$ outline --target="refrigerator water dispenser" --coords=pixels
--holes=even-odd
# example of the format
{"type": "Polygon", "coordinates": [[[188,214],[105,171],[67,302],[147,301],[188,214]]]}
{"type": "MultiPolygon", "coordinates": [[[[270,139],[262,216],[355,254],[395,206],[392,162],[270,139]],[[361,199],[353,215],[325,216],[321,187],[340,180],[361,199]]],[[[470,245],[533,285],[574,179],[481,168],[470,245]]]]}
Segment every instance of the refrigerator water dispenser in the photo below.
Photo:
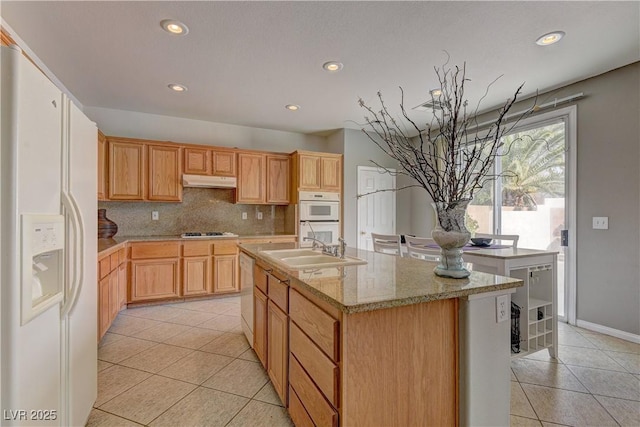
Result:
{"type": "Polygon", "coordinates": [[[22,253],[21,262],[21,325],[25,324],[63,299],[63,273],[65,230],[65,218],[61,215],[44,215],[22,214],[21,238],[22,253]]]}

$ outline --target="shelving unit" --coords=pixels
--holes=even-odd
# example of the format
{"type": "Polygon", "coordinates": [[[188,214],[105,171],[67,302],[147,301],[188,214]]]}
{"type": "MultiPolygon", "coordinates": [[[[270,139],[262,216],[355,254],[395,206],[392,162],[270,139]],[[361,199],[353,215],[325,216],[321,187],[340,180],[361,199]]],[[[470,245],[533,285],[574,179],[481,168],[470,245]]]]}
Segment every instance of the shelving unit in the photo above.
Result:
{"type": "Polygon", "coordinates": [[[512,357],[519,357],[547,348],[551,357],[557,357],[557,252],[523,249],[505,248],[507,249],[485,249],[465,252],[463,256],[465,261],[473,263],[472,270],[522,279],[524,283],[512,296],[512,301],[520,307],[520,353],[512,353],[512,357]]]}

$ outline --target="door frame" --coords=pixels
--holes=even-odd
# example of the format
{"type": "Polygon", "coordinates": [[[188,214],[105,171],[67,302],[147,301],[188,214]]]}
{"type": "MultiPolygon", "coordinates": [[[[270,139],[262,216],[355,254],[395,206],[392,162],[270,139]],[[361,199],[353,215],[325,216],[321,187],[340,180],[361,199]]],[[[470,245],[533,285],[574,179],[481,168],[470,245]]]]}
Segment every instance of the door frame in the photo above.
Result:
{"type": "MultiPolygon", "coordinates": [[[[377,172],[381,174],[386,174],[386,171],[397,171],[393,168],[388,168],[369,166],[357,166],[356,195],[357,199],[356,206],[356,249],[367,249],[360,247],[360,223],[361,197],[359,197],[359,192],[361,180],[361,172],[366,171],[377,172]]],[[[393,223],[394,235],[397,226],[396,209],[396,198],[397,188],[396,175],[390,174],[393,179],[394,192],[392,192],[393,196],[392,212],[393,218],[393,223]]]]}
{"type": "MultiPolygon", "coordinates": [[[[572,325],[576,325],[576,314],[577,288],[576,284],[577,250],[577,141],[577,106],[573,105],[563,108],[559,108],[549,112],[541,113],[523,120],[514,128],[510,130],[509,134],[533,128],[538,124],[542,125],[546,122],[560,119],[564,120],[565,126],[565,220],[565,227],[568,231],[569,237],[568,246],[565,247],[565,305],[564,310],[565,314],[562,319],[572,325]]],[[[494,231],[501,222],[500,209],[494,209],[494,231]]]]}

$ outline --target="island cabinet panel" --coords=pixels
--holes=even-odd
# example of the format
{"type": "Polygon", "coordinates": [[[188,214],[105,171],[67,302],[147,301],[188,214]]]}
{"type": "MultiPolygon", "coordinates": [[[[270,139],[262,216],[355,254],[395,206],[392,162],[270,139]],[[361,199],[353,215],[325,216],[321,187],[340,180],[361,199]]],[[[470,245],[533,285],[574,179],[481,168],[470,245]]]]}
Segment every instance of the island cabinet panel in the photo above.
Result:
{"type": "Polygon", "coordinates": [[[108,198],[111,200],[143,200],[145,195],[145,150],[146,146],[140,143],[108,140],[108,174],[109,178],[108,183],[108,198]]]}
{"type": "Polygon", "coordinates": [[[388,426],[433,425],[451,426],[458,425],[458,396],[457,392],[458,372],[458,299],[448,299],[347,315],[343,317],[342,339],[344,343],[342,367],[343,371],[341,421],[343,425],[383,425],[388,426]]]}
{"type": "MultiPolygon", "coordinates": [[[[320,390],[316,386],[313,381],[307,374],[295,357],[291,355],[289,361],[289,380],[291,387],[306,410],[312,421],[316,426],[323,427],[327,426],[334,427],[338,426],[338,413],[327,401],[320,390]]],[[[385,425],[385,424],[378,421],[371,423],[351,423],[355,425],[372,426],[385,425]]],[[[348,424],[343,423],[343,425],[352,425],[348,424]]],[[[386,395],[386,393],[381,394],[386,395]]]]}
{"type": "Polygon", "coordinates": [[[186,147],[184,150],[184,174],[211,175],[212,170],[211,159],[211,150],[205,149],[186,147]]]}
{"type": "Polygon", "coordinates": [[[267,372],[275,390],[284,405],[287,406],[288,376],[288,359],[289,355],[288,350],[288,315],[278,307],[272,300],[268,300],[267,311],[267,322],[268,326],[267,337],[267,360],[268,358],[267,372]]]}
{"type": "Polygon", "coordinates": [[[212,175],[219,176],[224,176],[235,177],[237,173],[236,168],[236,153],[233,151],[223,151],[214,150],[212,153],[212,175]]]}
{"type": "Polygon", "coordinates": [[[267,296],[261,292],[259,288],[255,287],[254,291],[254,337],[253,348],[258,358],[266,370],[268,366],[267,351],[267,296]]]}
{"type": "Polygon", "coordinates": [[[131,260],[131,276],[132,280],[131,295],[131,301],[155,300],[180,296],[179,263],[179,258],[173,259],[131,260]]]}
{"type": "Polygon", "coordinates": [[[149,174],[148,181],[148,199],[154,201],[182,201],[182,183],[181,152],[179,146],[162,146],[148,145],[148,170],[149,174]]]}

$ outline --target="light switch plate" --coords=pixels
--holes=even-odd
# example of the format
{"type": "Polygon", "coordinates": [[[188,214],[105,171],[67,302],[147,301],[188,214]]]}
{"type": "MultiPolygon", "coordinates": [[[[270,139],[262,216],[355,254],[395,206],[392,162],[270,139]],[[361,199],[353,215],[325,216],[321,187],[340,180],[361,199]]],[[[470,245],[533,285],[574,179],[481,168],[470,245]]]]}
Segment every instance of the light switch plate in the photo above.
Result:
{"type": "Polygon", "coordinates": [[[509,299],[509,295],[501,295],[496,297],[496,322],[499,323],[505,321],[509,319],[510,311],[508,305],[509,299]]]}
{"type": "Polygon", "coordinates": [[[247,220],[248,216],[247,218],[247,212],[242,212],[242,218],[243,220],[247,220]]]}
{"type": "Polygon", "coordinates": [[[261,211],[260,213],[258,210],[257,214],[257,218],[258,220],[262,220],[263,219],[263,215],[261,211]]]}
{"type": "Polygon", "coordinates": [[[595,229],[608,229],[608,217],[593,217],[593,224],[592,228],[595,229]]]}

